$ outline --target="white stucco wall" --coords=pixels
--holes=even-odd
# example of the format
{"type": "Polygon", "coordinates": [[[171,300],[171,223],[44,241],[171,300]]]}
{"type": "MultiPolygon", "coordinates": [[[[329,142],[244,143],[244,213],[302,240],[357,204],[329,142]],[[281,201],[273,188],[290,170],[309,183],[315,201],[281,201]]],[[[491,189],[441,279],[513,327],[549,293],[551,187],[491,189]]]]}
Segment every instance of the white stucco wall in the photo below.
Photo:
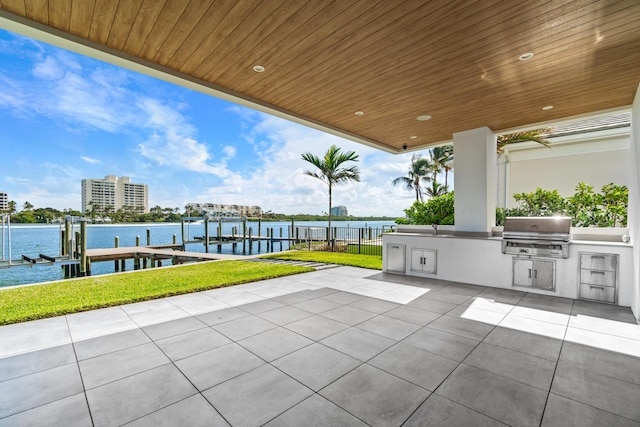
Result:
{"type": "MultiPolygon", "coordinates": [[[[511,190],[511,194],[535,191],[537,187],[547,190],[557,190],[562,196],[567,197],[575,194],[575,188],[580,181],[594,186],[594,191],[599,191],[604,185],[612,182],[617,185],[628,185],[629,177],[628,164],[629,150],[618,150],[609,152],[598,153],[578,154],[572,156],[511,162],[511,175],[509,185],[511,190]]],[[[511,203],[515,202],[512,197],[511,203]]]]}
{"type": "Polygon", "coordinates": [[[634,262],[634,300],[631,306],[636,318],[640,319],[640,87],[639,85],[635,98],[632,110],[631,145],[629,160],[630,167],[629,190],[629,232],[634,250],[633,256],[634,262]]]}

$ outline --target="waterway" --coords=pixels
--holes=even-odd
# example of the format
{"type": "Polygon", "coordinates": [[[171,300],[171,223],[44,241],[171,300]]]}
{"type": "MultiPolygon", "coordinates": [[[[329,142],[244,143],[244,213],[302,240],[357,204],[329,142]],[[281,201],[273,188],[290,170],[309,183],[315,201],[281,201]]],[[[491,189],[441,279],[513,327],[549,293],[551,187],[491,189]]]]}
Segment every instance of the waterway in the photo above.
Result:
{"type": "MultiPolygon", "coordinates": [[[[114,241],[117,235],[121,247],[136,245],[136,236],[140,237],[141,245],[145,245],[149,229],[151,246],[172,243],[173,235],[181,244],[181,223],[146,223],[144,224],[119,224],[115,225],[99,224],[87,226],[87,245],[89,249],[114,247],[114,241]]],[[[18,259],[23,255],[36,258],[41,254],[55,256],[60,255],[60,225],[35,225],[11,224],[11,242],[6,227],[4,231],[4,252],[0,254],[1,260],[18,259]]],[[[0,268],[0,287],[59,280],[64,278],[61,266],[38,265],[20,267],[0,268]]],[[[393,221],[332,221],[332,227],[369,228],[381,228],[393,225],[393,221]]],[[[275,242],[272,247],[265,242],[253,242],[250,253],[248,243],[245,248],[245,255],[285,250],[289,248],[288,242],[275,242]]],[[[267,235],[266,228],[273,229],[275,236],[280,236],[281,229],[283,237],[288,237],[290,222],[270,222],[262,221],[261,226],[261,235],[267,235]]],[[[114,273],[114,262],[99,262],[92,264],[92,275],[114,273]]],[[[195,236],[204,236],[204,224],[185,224],[186,238],[191,241],[195,236]]],[[[225,253],[243,255],[243,246],[240,242],[234,250],[232,244],[222,245],[221,252],[225,253]]],[[[237,227],[242,234],[242,224],[237,222],[223,222],[223,235],[230,235],[233,227],[237,227]]],[[[204,252],[206,247],[201,243],[188,244],[185,250],[195,252],[204,252]]],[[[301,222],[295,222],[295,226],[327,227],[327,222],[301,222]]],[[[258,222],[247,222],[247,228],[252,227],[252,235],[258,235],[258,222]]],[[[211,222],[209,229],[210,236],[215,236],[217,231],[217,223],[211,222]]],[[[133,270],[133,260],[127,260],[126,270],[133,270]]],[[[211,245],[208,252],[214,253],[218,251],[217,246],[211,245]]],[[[79,226],[75,225],[75,231],[79,231],[79,226]]]]}

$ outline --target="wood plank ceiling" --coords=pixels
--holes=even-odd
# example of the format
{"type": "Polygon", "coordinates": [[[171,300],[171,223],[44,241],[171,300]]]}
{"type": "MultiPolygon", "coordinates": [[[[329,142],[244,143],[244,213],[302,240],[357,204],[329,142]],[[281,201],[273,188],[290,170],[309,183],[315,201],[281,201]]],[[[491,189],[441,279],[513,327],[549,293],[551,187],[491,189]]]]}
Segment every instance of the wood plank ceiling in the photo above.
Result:
{"type": "Polygon", "coordinates": [[[414,149],[449,140],[455,132],[486,126],[496,131],[629,106],[640,81],[640,1],[636,0],[253,0],[0,0],[0,16],[13,20],[27,19],[26,23],[67,34],[168,71],[308,121],[328,127],[389,151],[401,151],[404,144],[414,149]],[[525,62],[518,59],[525,51],[536,55],[525,62]],[[415,119],[423,114],[433,117],[425,122],[415,119]],[[257,74],[253,69],[258,64],[266,70],[257,74]],[[541,109],[553,104],[551,111],[541,109]]]}

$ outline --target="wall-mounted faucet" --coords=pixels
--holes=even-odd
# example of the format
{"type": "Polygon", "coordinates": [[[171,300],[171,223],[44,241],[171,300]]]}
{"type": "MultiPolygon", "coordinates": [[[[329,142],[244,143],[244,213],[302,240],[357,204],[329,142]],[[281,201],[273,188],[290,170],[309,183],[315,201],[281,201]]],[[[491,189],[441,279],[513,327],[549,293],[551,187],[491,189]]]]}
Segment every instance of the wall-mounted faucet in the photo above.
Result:
{"type": "Polygon", "coordinates": [[[432,228],[434,229],[435,235],[437,235],[438,227],[438,225],[434,223],[435,224],[431,224],[432,228]]]}

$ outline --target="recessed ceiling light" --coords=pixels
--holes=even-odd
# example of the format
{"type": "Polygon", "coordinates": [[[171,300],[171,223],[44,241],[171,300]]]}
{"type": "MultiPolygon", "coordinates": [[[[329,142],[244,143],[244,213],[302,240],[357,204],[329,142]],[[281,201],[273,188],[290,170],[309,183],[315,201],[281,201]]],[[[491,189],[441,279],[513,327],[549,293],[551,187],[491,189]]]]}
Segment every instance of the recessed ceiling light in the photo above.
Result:
{"type": "Polygon", "coordinates": [[[422,116],[418,116],[417,119],[419,121],[426,121],[431,119],[433,117],[429,115],[420,115],[422,116]]]}
{"type": "Polygon", "coordinates": [[[260,65],[254,65],[253,68],[254,71],[260,73],[264,72],[266,68],[260,65]]]}
{"type": "Polygon", "coordinates": [[[410,136],[410,139],[417,139],[417,136],[413,135],[415,136],[410,136]]]}
{"type": "Polygon", "coordinates": [[[534,57],[534,53],[532,52],[527,52],[525,53],[524,53],[519,56],[519,60],[523,61],[528,60],[534,57]]]}
{"type": "Polygon", "coordinates": [[[357,116],[363,116],[364,114],[364,112],[362,111],[356,111],[355,114],[357,116]]]}
{"type": "Polygon", "coordinates": [[[542,109],[542,110],[547,111],[552,109],[555,107],[552,105],[547,105],[549,106],[544,106],[542,109]]]}

